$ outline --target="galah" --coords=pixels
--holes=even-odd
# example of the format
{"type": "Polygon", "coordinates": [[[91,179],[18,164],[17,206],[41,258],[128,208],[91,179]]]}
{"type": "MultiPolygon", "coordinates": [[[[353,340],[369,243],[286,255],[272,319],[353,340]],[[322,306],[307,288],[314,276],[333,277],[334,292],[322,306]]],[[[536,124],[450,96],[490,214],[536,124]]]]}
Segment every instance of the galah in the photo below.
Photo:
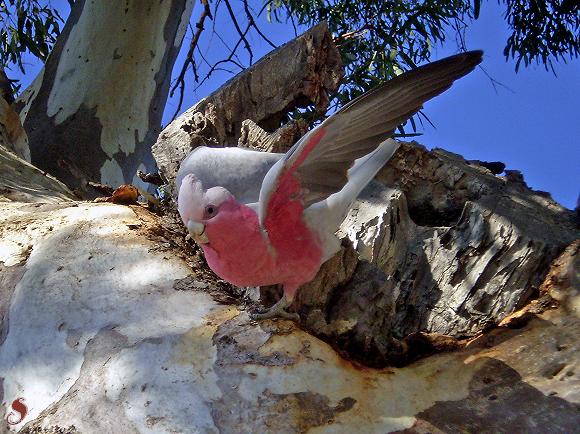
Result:
{"type": "Polygon", "coordinates": [[[253,316],[258,319],[280,316],[297,318],[285,310],[293,301],[299,287],[314,278],[322,264],[340,250],[340,243],[335,233],[358,195],[396,151],[398,143],[390,137],[398,126],[420,110],[424,102],[448,89],[455,80],[471,72],[482,59],[482,51],[473,51],[449,57],[406,72],[352,101],[306,134],[285,154],[268,153],[238,148],[218,148],[198,147],[182,162],[176,180],[178,191],[178,211],[191,236],[203,249],[208,265],[220,277],[237,286],[283,285],[283,296],[274,306],[253,316]]]}

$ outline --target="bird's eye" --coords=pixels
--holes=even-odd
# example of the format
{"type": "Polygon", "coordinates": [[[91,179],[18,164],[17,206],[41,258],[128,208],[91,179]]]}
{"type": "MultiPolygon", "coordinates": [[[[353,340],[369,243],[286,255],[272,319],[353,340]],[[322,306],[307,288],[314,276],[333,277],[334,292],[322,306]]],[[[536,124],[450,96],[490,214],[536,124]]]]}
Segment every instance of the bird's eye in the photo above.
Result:
{"type": "Polygon", "coordinates": [[[205,207],[205,218],[210,218],[214,217],[217,213],[218,209],[215,205],[211,204],[210,204],[205,207]]]}

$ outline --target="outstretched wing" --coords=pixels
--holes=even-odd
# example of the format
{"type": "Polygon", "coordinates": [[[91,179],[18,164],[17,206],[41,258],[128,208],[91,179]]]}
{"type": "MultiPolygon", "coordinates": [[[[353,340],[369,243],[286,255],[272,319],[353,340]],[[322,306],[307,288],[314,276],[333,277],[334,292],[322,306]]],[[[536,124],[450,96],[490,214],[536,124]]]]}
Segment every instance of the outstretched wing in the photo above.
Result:
{"type": "Polygon", "coordinates": [[[285,154],[268,153],[239,148],[212,148],[201,146],[194,149],[182,162],[176,177],[177,192],[184,177],[188,174],[194,174],[202,183],[205,190],[217,186],[222,186],[235,196],[238,201],[245,204],[254,203],[258,201],[261,185],[266,174],[274,164],[282,158],[285,154]]]}
{"type": "Polygon", "coordinates": [[[259,210],[260,222],[264,226],[268,217],[281,214],[281,207],[288,206],[294,207],[299,199],[303,209],[341,190],[347,181],[347,172],[355,160],[373,151],[380,143],[393,134],[395,128],[420,110],[423,103],[448,89],[455,80],[471,72],[482,59],[482,51],[473,51],[449,57],[406,72],[352,101],[308,133],[287,152],[270,170],[264,179],[259,198],[259,210]]]}

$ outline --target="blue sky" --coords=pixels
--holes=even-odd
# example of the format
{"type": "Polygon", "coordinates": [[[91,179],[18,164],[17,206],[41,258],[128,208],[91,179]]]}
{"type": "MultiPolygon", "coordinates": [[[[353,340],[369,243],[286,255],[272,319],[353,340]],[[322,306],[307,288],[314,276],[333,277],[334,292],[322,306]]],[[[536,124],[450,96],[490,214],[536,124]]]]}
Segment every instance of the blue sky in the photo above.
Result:
{"type": "MultiPolygon", "coordinates": [[[[483,65],[489,75],[507,87],[494,88],[489,78],[479,69],[455,84],[449,91],[426,104],[425,111],[436,127],[427,125],[416,140],[430,148],[439,147],[462,155],[466,158],[493,161],[503,161],[509,169],[521,170],[531,188],[550,192],[556,200],[569,208],[575,208],[580,189],[580,111],[577,106],[580,93],[580,59],[555,65],[557,77],[540,65],[523,68],[516,75],[513,61],[506,62],[502,52],[509,32],[502,16],[502,9],[494,2],[485,2],[480,18],[471,25],[467,32],[467,49],[483,49],[485,53],[483,65]]],[[[198,88],[190,74],[184,100],[183,111],[224,83],[232,74],[220,71],[198,88]]],[[[210,62],[221,58],[226,49],[224,43],[216,36],[211,37],[211,23],[210,22],[199,45],[210,62]]],[[[291,24],[270,24],[262,17],[260,26],[276,44],[282,44],[295,36],[291,24]]],[[[232,24],[223,16],[216,26],[225,44],[232,45],[237,39],[232,24]]],[[[453,37],[445,46],[436,48],[433,60],[455,53],[457,48],[453,37]]],[[[255,61],[272,49],[269,45],[253,36],[255,61]]],[[[177,104],[175,97],[168,102],[164,116],[164,124],[170,121],[177,104]]],[[[23,84],[30,82],[39,68],[37,62],[31,61],[23,84]]],[[[59,0],[55,4],[64,4],[60,9],[63,16],[68,15],[67,1],[59,0]]],[[[178,67],[191,38],[188,33],[178,63],[178,67]]],[[[192,20],[196,21],[201,8],[195,7],[192,20]]],[[[240,49],[242,63],[247,64],[247,58],[240,49]]],[[[252,4],[261,4],[260,0],[251,0],[252,4]]],[[[243,15],[241,7],[237,12],[243,15]]]]}

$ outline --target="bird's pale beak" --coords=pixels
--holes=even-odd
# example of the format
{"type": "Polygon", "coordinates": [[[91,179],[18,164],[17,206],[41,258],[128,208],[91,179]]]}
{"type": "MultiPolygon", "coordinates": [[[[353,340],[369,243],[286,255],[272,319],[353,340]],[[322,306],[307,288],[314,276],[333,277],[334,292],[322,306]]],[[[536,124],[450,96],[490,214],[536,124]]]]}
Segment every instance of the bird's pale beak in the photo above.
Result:
{"type": "Polygon", "coordinates": [[[205,225],[199,222],[195,221],[189,220],[187,224],[187,228],[190,235],[198,244],[206,244],[210,242],[205,232],[205,225]]]}

